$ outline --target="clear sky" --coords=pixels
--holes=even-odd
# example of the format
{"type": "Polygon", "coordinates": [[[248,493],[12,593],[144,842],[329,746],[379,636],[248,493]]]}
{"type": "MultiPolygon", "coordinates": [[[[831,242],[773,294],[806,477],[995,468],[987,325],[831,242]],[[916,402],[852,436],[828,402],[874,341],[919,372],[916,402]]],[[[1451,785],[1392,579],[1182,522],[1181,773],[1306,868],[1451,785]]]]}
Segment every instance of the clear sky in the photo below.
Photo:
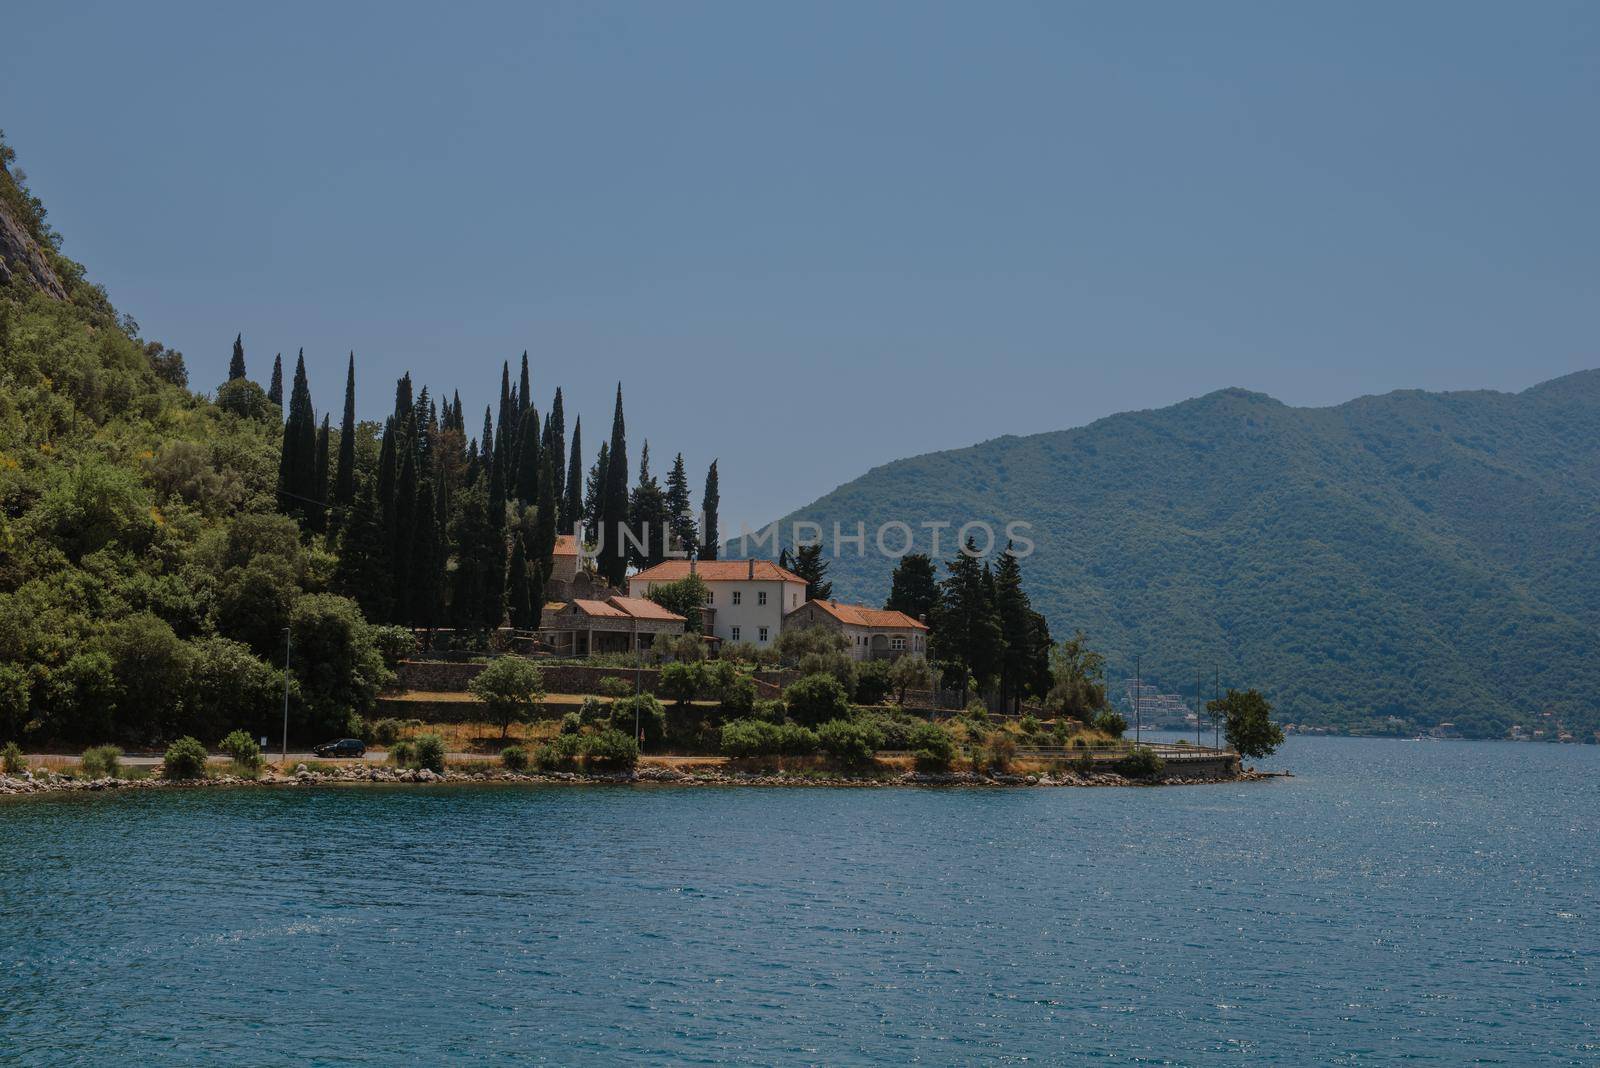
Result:
{"type": "Polygon", "coordinates": [[[634,452],[647,436],[661,461],[683,450],[697,486],[711,457],[722,458],[725,529],[774,517],[887,460],[1004,434],[1052,430],[1237,384],[1307,405],[1402,387],[1515,389],[1600,362],[1600,4],[1568,3],[697,4],[76,4],[15,5],[0,37],[0,121],[72,254],[153,337],[185,351],[195,386],[220,382],[234,333],[243,331],[252,376],[265,379],[273,352],[306,348],[317,407],[338,411],[346,352],[357,351],[361,415],[381,417],[402,369],[437,389],[460,388],[476,426],[505,359],[531,351],[540,409],[558,383],[597,448],[621,377],[634,452]]]}

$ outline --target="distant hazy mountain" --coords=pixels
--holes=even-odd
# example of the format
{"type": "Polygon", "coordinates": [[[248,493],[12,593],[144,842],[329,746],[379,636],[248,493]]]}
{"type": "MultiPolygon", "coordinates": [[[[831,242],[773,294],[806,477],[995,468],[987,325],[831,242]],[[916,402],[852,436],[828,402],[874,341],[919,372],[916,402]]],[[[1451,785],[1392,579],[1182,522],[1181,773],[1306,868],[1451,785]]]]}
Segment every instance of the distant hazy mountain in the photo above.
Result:
{"type": "MultiPolygon", "coordinates": [[[[1079,429],[998,440],[881,465],[783,520],[875,529],[886,521],[1028,520],[1038,550],[1023,564],[1031,595],[1059,636],[1080,627],[1109,655],[1118,678],[1141,653],[1146,675],[1165,687],[1193,692],[1195,676],[1220,663],[1224,682],[1263,687],[1288,721],[1398,730],[1453,721],[1470,734],[1502,734],[1511,723],[1565,724],[1585,740],[1600,723],[1600,369],[1567,376],[1516,394],[1399,392],[1320,409],[1292,408],[1263,395],[1232,388],[1160,410],[1120,414],[1079,429]]],[[[870,550],[864,558],[851,548],[832,565],[836,596],[876,603],[886,594],[892,564],[870,550]]]]}

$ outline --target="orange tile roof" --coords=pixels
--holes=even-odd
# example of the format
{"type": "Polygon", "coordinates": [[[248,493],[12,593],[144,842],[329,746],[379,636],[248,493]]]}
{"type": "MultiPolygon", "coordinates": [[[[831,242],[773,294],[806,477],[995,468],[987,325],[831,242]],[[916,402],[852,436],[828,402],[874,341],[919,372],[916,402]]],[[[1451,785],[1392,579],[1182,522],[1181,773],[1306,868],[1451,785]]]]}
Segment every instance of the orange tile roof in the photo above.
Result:
{"type": "MultiPolygon", "coordinates": [[[[737,581],[750,579],[750,560],[728,560],[724,561],[693,561],[694,570],[704,581],[737,581]]],[[[667,560],[630,576],[631,580],[642,580],[648,582],[672,582],[686,578],[690,573],[691,560],[667,560]]],[[[805,584],[805,579],[769,560],[754,560],[754,579],[758,581],[778,581],[805,584]]]]}
{"type": "Polygon", "coordinates": [[[579,556],[580,547],[577,537],[572,534],[563,534],[558,536],[553,553],[554,556],[579,556]]]}
{"type": "Polygon", "coordinates": [[[609,598],[607,603],[620,609],[634,618],[670,621],[685,621],[685,617],[670,611],[661,605],[646,598],[634,598],[614,596],[609,598]]]}
{"type": "Polygon", "coordinates": [[[606,602],[588,599],[575,599],[571,604],[585,615],[609,618],[628,618],[627,612],[606,602]]]}
{"type": "MultiPolygon", "coordinates": [[[[900,611],[869,608],[865,606],[844,604],[831,600],[814,600],[806,603],[818,608],[844,624],[874,628],[890,628],[928,630],[927,625],[900,611]]],[[[793,611],[797,612],[807,606],[803,605],[793,611]]]]}

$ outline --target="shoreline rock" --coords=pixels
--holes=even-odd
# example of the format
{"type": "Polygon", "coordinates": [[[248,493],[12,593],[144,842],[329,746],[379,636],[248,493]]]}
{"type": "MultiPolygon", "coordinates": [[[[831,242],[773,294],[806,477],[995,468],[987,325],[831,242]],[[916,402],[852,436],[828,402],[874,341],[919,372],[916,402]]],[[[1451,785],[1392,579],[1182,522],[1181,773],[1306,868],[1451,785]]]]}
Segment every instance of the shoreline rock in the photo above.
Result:
{"type": "Polygon", "coordinates": [[[762,772],[709,768],[690,771],[649,763],[629,772],[606,772],[474,770],[436,773],[428,769],[403,769],[384,765],[348,766],[333,770],[308,770],[302,765],[291,773],[269,773],[253,779],[227,775],[190,780],[100,778],[85,780],[56,775],[0,775],[0,797],[63,793],[137,790],[355,785],[464,785],[468,784],[717,786],[860,788],[910,787],[919,788],[1060,788],[1194,786],[1266,780],[1268,776],[1249,770],[1224,778],[1169,777],[1153,782],[1133,780],[1108,772],[1013,775],[966,772],[928,773],[913,771],[873,776],[853,776],[835,772],[816,773],[762,772]]]}

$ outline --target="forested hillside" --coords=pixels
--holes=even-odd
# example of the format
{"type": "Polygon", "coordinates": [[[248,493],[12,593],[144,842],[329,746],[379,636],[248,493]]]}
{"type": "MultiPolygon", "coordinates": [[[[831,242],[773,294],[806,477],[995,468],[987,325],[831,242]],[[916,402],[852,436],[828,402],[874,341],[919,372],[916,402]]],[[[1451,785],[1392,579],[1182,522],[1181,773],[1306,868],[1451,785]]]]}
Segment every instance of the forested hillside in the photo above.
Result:
{"type": "MultiPolygon", "coordinates": [[[[1136,654],[1158,685],[1193,693],[1196,675],[1220,667],[1224,683],[1263,686],[1287,721],[1396,732],[1452,721],[1469,734],[1501,736],[1511,723],[1570,727],[1583,737],[1600,725],[1600,370],[1560,378],[1517,394],[1397,392],[1323,409],[1298,409],[1241,389],[1224,390],[1162,410],[1125,413],[1074,430],[992,440],[973,447],[905,459],[875,469],[785,518],[871,529],[887,521],[1027,520],[1038,548],[1025,567],[1029,591],[1057,634],[1081,627],[1109,655],[1113,677],[1132,672],[1136,654]]],[[[849,547],[829,571],[838,596],[880,603],[888,591],[891,563],[849,547]]],[[[954,549],[947,530],[942,556],[954,549]]]]}

